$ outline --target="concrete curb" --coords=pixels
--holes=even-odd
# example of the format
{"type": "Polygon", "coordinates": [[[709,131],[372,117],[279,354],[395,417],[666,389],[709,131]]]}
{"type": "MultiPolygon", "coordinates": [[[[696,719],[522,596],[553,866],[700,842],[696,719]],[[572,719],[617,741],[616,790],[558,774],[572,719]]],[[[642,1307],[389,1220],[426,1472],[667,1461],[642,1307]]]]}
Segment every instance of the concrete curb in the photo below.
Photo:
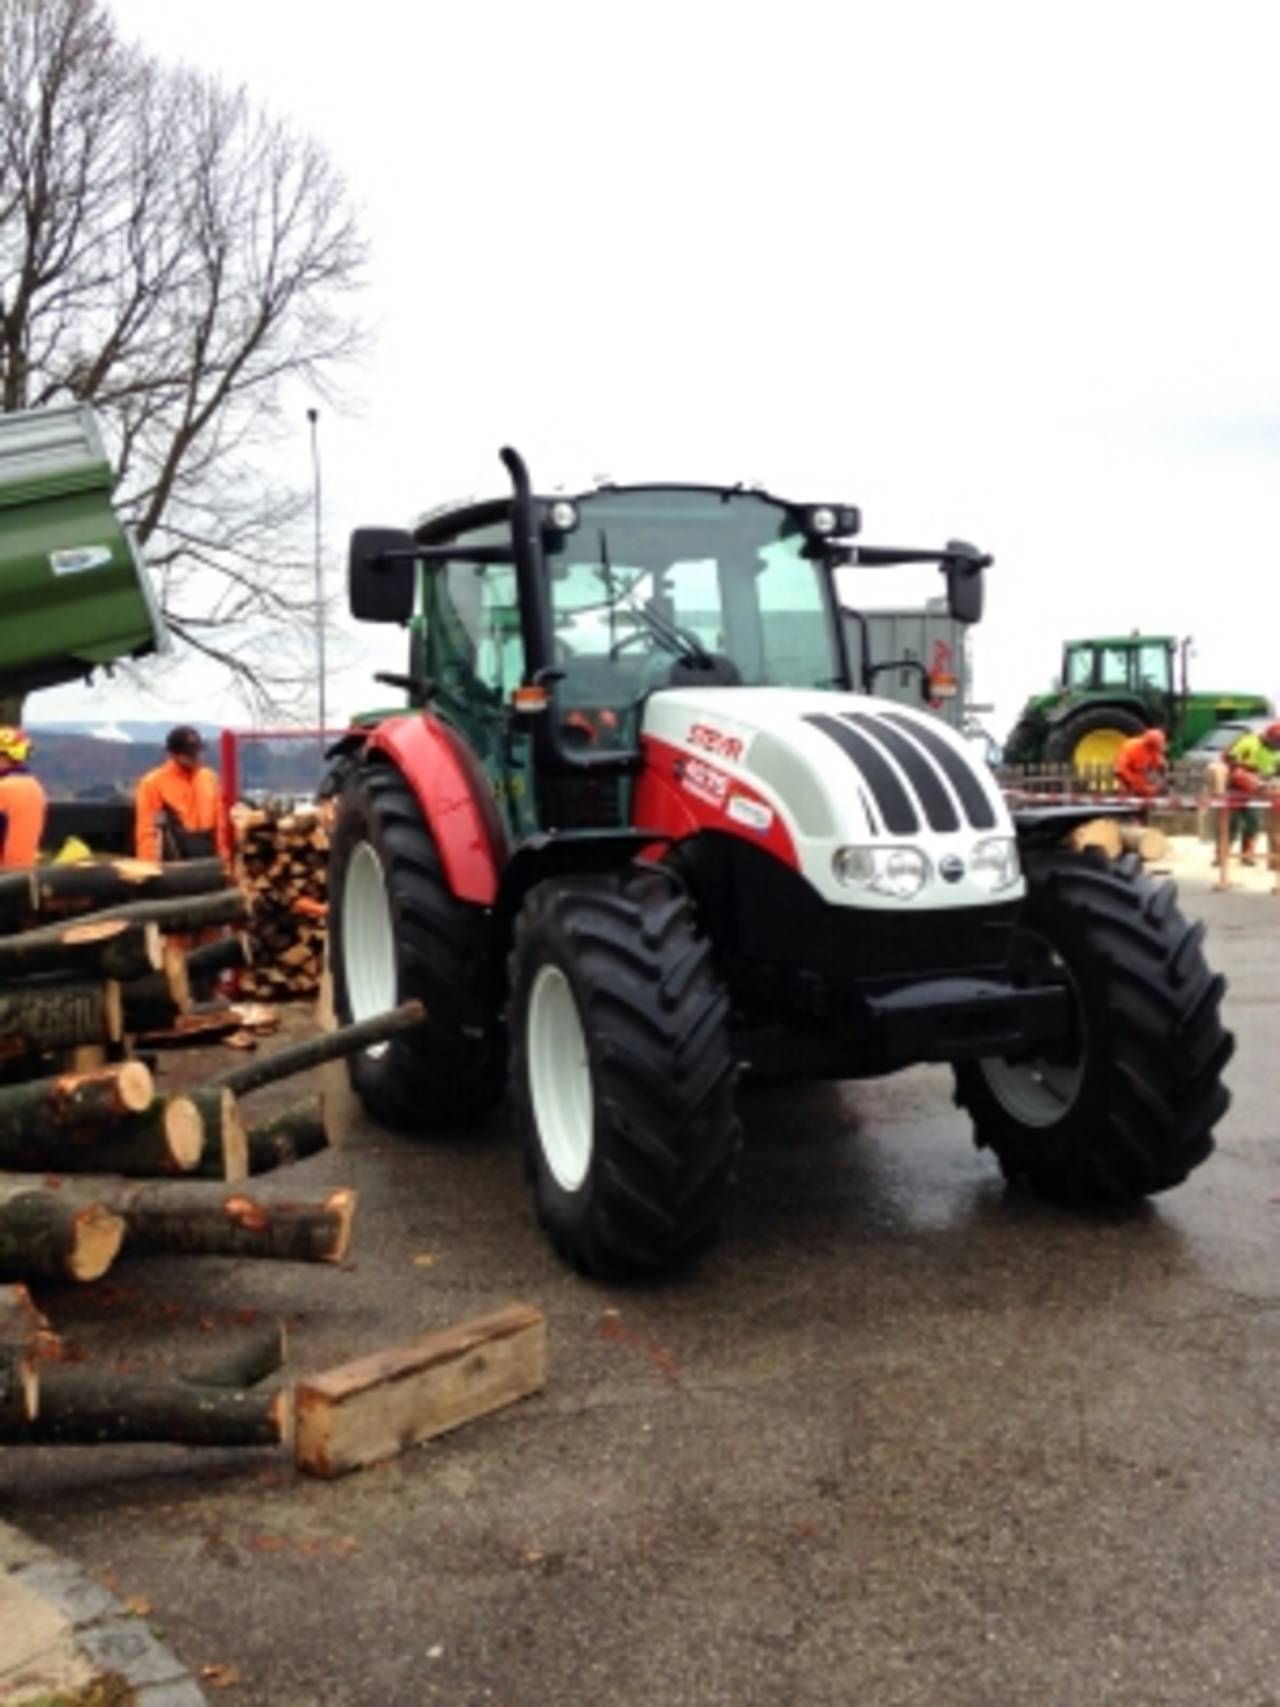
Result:
{"type": "Polygon", "coordinates": [[[137,1707],[203,1707],[207,1700],[189,1670],[152,1632],[145,1619],[129,1612],[122,1603],[78,1566],[10,1526],[0,1522],[0,1705],[11,1707],[40,1703],[45,1707],[75,1707],[84,1699],[96,1699],[92,1686],[115,1680],[134,1693],[126,1698],[137,1707]]]}

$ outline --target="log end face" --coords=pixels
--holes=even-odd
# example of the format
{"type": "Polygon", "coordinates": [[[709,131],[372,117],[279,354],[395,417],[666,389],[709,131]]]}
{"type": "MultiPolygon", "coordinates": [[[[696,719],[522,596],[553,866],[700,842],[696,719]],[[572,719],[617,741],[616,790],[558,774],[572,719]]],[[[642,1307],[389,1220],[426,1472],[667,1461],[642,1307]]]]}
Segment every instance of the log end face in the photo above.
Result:
{"type": "Polygon", "coordinates": [[[164,1131],[173,1169],[181,1173],[193,1172],[200,1163],[205,1141],[204,1123],[196,1104],[188,1097],[179,1095],[169,1098],[164,1111],[164,1131]]]}
{"type": "Polygon", "coordinates": [[[71,1278],[83,1282],[93,1281],[105,1274],[118,1255],[125,1235],[126,1226],[125,1219],[94,1203],[79,1211],[74,1218],[74,1236],[67,1260],[67,1271],[71,1278]]]}
{"type": "Polygon", "coordinates": [[[222,1167],[222,1176],[229,1184],[242,1182],[250,1176],[249,1139],[234,1092],[225,1088],[220,1095],[220,1116],[222,1167]]]}
{"type": "Polygon", "coordinates": [[[344,1262],[350,1247],[354,1217],[358,1201],[358,1194],[353,1188],[340,1188],[329,1195],[325,1205],[326,1211],[334,1217],[333,1245],[330,1251],[326,1253],[325,1260],[335,1263],[344,1262]]]}
{"type": "Polygon", "coordinates": [[[146,1113],[152,1105],[155,1095],[153,1075],[145,1063],[139,1060],[128,1060],[115,1069],[117,1098],[122,1112],[133,1114],[146,1113]]]}
{"type": "Polygon", "coordinates": [[[355,1466],[336,1465],[330,1452],[331,1408],[327,1397],[316,1392],[305,1383],[299,1382],[295,1388],[294,1403],[294,1458],[296,1469],[322,1479],[330,1479],[355,1466]]]}

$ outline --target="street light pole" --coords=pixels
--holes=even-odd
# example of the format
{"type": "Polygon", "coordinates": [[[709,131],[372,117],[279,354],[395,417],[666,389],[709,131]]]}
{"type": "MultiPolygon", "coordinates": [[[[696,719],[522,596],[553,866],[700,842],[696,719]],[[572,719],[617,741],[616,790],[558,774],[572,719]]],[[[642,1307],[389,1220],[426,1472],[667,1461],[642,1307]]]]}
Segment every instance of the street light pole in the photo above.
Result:
{"type": "Polygon", "coordinates": [[[314,560],[316,616],[316,647],[318,682],[318,727],[321,732],[323,750],[323,733],[327,726],[324,600],[322,561],[322,541],[321,476],[318,443],[318,411],[311,406],[306,412],[309,423],[313,479],[314,560]]]}

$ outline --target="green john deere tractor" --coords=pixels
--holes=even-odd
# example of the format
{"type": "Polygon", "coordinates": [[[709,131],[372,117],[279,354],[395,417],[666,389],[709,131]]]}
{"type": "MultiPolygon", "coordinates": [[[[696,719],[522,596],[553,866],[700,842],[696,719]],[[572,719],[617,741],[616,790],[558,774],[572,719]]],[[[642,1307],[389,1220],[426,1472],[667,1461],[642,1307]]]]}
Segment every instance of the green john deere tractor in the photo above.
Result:
{"type": "Polygon", "coordinates": [[[1176,759],[1216,724],[1226,720],[1271,714],[1274,706],[1263,694],[1190,692],[1186,683],[1190,639],[1133,634],[1066,642],[1060,683],[1050,692],[1030,697],[1005,745],[1004,760],[1009,764],[1068,763],[1078,772],[1109,771],[1124,740],[1155,725],[1167,732],[1170,756],[1176,759]]]}

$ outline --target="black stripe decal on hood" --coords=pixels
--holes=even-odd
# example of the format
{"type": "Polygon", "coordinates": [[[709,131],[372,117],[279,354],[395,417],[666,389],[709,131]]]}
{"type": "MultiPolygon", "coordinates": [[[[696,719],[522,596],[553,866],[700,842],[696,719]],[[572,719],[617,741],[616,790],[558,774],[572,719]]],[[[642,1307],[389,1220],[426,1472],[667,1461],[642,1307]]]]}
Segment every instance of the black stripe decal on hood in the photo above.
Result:
{"type": "Polygon", "coordinates": [[[894,834],[915,833],[920,827],[915,808],[900,779],[881,751],[856,730],[838,718],[827,714],[812,714],[804,719],[835,742],[857,768],[870,788],[884,821],[886,830],[894,834]]]}
{"type": "Polygon", "coordinates": [[[882,743],[901,767],[915,791],[931,829],[940,832],[951,832],[960,829],[960,820],[952,799],[943,784],[933,762],[923,750],[883,718],[860,712],[844,713],[844,720],[864,730],[882,743]]]}
{"type": "Polygon", "coordinates": [[[946,773],[960,800],[973,827],[979,829],[991,829],[997,826],[997,816],[990,797],[968,763],[950,744],[928,725],[914,722],[898,713],[886,712],[883,718],[903,731],[931,753],[946,773]]]}

